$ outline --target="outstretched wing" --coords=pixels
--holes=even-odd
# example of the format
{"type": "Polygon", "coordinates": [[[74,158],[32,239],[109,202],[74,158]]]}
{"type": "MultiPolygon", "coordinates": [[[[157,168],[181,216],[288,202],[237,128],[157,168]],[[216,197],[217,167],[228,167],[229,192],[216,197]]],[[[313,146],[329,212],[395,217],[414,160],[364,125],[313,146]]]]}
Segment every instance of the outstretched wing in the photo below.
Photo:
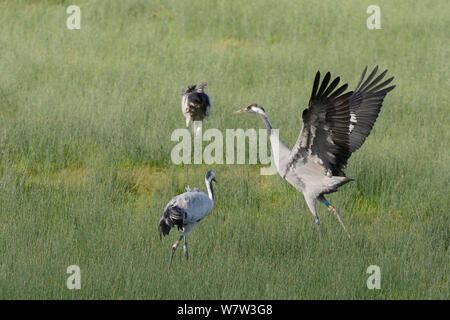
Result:
{"type": "Polygon", "coordinates": [[[336,89],[341,78],[336,78],[330,83],[331,76],[328,71],[320,85],[320,73],[317,71],[308,108],[303,111],[303,126],[298,139],[291,153],[286,172],[300,161],[306,162],[310,160],[315,161],[334,176],[345,176],[343,171],[351,154],[361,146],[371,130],[380,110],[382,102],[386,94],[395,87],[383,88],[391,82],[392,78],[380,83],[387,71],[385,71],[372,81],[378,69],[376,66],[367,79],[362,85],[367,68],[365,70],[354,92],[343,93],[347,88],[347,83],[336,89]]]}
{"type": "Polygon", "coordinates": [[[386,70],[379,75],[376,79],[372,81],[375,76],[378,69],[378,65],[362,84],[368,67],[365,68],[361,77],[349,101],[350,105],[350,110],[351,122],[349,130],[350,132],[349,137],[350,151],[354,152],[360,148],[369,134],[378,116],[384,99],[387,93],[394,89],[396,85],[385,88],[394,78],[393,76],[381,83],[388,70],[386,70]]]}
{"type": "Polygon", "coordinates": [[[312,160],[323,166],[325,171],[330,170],[333,175],[343,175],[340,170],[346,163],[350,155],[349,140],[350,112],[349,99],[353,92],[342,93],[347,89],[347,83],[336,89],[340,80],[339,76],[330,83],[331,76],[329,72],[325,75],[320,85],[320,72],[317,72],[315,78],[311,96],[309,103],[308,108],[303,111],[303,126],[298,139],[292,151],[288,162],[287,171],[299,161],[307,162],[308,160],[312,160]]]}

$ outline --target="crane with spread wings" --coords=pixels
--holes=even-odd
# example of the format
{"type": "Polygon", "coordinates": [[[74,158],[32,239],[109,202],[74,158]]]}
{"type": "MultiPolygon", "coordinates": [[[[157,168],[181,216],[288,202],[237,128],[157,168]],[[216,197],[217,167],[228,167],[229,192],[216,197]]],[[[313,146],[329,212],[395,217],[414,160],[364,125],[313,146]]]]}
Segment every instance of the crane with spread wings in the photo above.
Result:
{"type": "Polygon", "coordinates": [[[348,86],[347,84],[338,87],[340,77],[335,78],[330,84],[331,75],[328,71],[320,83],[320,71],[316,74],[308,107],[302,113],[303,125],[296,143],[291,150],[282,143],[272,125],[264,109],[257,104],[252,104],[243,109],[236,112],[236,114],[247,113],[256,114],[264,121],[270,137],[271,147],[278,173],[293,186],[303,194],[307,204],[314,217],[315,222],[320,233],[320,223],[316,207],[317,200],[325,204],[334,214],[349,237],[350,236],[338,212],[326,199],[325,195],[337,191],[339,187],[353,180],[345,176],[343,171],[351,154],[360,148],[369,134],[377,118],[386,94],[395,88],[395,86],[385,87],[394,80],[394,76],[384,81],[387,70],[377,76],[378,65],[365,80],[367,68],[366,67],[354,91],[345,92],[348,86]]]}

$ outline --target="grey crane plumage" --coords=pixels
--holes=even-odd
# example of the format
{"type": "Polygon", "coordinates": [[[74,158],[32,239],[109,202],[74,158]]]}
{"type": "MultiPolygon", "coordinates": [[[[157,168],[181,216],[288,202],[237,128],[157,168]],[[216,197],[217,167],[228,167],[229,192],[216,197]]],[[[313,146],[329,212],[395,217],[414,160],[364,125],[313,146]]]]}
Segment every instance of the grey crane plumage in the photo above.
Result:
{"type": "Polygon", "coordinates": [[[365,80],[366,67],[354,91],[344,92],[347,88],[347,83],[337,88],[340,78],[336,78],[330,83],[331,76],[328,71],[320,84],[320,71],[316,75],[308,107],[302,113],[303,125],[296,143],[291,150],[282,143],[274,130],[264,109],[255,103],[235,113],[252,113],[257,115],[265,122],[270,138],[272,151],[278,173],[293,186],[302,193],[320,231],[320,225],[316,207],[317,200],[325,204],[334,214],[349,237],[350,236],[338,212],[326,199],[325,195],[337,191],[339,187],[353,180],[345,176],[343,171],[351,154],[360,148],[371,131],[380,111],[384,98],[395,86],[386,87],[394,78],[392,77],[382,82],[387,70],[383,72],[375,78],[378,70],[378,65],[365,80]]]}
{"type": "Polygon", "coordinates": [[[181,100],[182,108],[182,112],[186,119],[186,126],[188,129],[192,121],[194,123],[194,134],[197,135],[200,128],[199,125],[209,116],[211,109],[211,100],[209,96],[205,91],[207,84],[203,83],[200,85],[190,85],[187,89],[183,88],[181,92],[182,102],[181,100]]]}
{"type": "Polygon", "coordinates": [[[208,194],[201,191],[197,188],[191,189],[187,185],[186,192],[175,197],[166,205],[162,216],[159,221],[159,227],[160,237],[167,235],[174,226],[178,226],[178,230],[183,230],[182,234],[172,247],[169,264],[169,270],[173,257],[174,253],[181,241],[184,240],[183,247],[186,259],[188,259],[187,236],[198,223],[210,213],[214,206],[214,191],[212,181],[216,182],[214,171],[209,170],[205,176],[205,182],[208,194]]]}

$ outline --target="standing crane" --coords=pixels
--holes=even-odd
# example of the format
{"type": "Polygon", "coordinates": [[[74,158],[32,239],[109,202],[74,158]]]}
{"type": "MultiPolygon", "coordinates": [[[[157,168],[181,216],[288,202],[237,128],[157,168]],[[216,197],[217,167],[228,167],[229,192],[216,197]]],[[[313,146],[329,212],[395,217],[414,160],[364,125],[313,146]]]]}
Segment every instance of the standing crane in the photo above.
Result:
{"type": "Polygon", "coordinates": [[[241,110],[235,112],[236,114],[247,113],[255,114],[264,121],[270,137],[272,153],[277,170],[280,176],[302,193],[313,216],[320,235],[320,223],[316,207],[317,200],[323,203],[334,214],[349,238],[351,238],[337,210],[326,200],[325,195],[337,191],[339,187],[353,180],[345,176],[343,171],[351,154],[360,148],[369,134],[377,118],[386,94],[395,88],[395,86],[386,87],[395,77],[382,81],[387,72],[387,69],[375,78],[378,69],[377,65],[364,82],[367,69],[366,66],[354,91],[344,92],[347,88],[347,83],[336,89],[341,78],[336,78],[330,83],[331,74],[327,72],[320,85],[320,71],[316,74],[308,107],[302,113],[303,125],[296,143],[291,151],[282,143],[274,130],[264,109],[256,104],[252,104],[241,110]]]}
{"type": "Polygon", "coordinates": [[[182,234],[172,247],[169,264],[169,271],[171,265],[174,253],[182,240],[184,240],[183,247],[186,259],[188,260],[187,236],[198,223],[210,213],[214,206],[214,192],[212,182],[216,182],[215,173],[210,169],[205,176],[205,182],[208,194],[201,191],[197,188],[191,189],[187,185],[186,192],[175,197],[166,205],[162,216],[159,221],[159,229],[160,237],[168,235],[171,229],[176,225],[178,230],[182,229],[182,234]]]}
{"type": "Polygon", "coordinates": [[[197,87],[197,85],[192,85],[188,86],[188,89],[182,88],[181,94],[182,100],[182,111],[186,119],[186,127],[189,128],[190,123],[194,120],[194,134],[197,136],[200,130],[200,126],[204,119],[205,119],[209,116],[211,109],[211,101],[209,96],[204,90],[207,85],[206,83],[203,83],[197,87]]]}

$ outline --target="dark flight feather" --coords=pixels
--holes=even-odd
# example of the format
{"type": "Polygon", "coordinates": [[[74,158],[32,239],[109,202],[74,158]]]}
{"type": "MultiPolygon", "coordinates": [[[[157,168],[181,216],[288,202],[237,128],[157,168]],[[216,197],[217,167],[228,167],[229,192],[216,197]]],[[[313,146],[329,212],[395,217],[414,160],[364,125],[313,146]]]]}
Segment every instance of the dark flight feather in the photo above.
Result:
{"type": "Polygon", "coordinates": [[[367,66],[364,70],[354,91],[344,93],[348,86],[344,84],[337,89],[340,78],[335,78],[330,84],[331,74],[327,72],[321,83],[320,72],[316,72],[308,108],[303,111],[303,129],[294,147],[293,152],[288,168],[303,155],[311,154],[315,155],[321,159],[325,167],[330,170],[334,176],[345,176],[343,171],[351,154],[359,148],[369,134],[378,115],[384,98],[395,86],[386,87],[394,78],[390,78],[382,82],[386,74],[387,70],[376,76],[379,67],[377,65],[365,80],[367,66]]]}
{"type": "Polygon", "coordinates": [[[165,209],[164,213],[159,222],[159,229],[160,237],[168,235],[171,229],[175,226],[177,226],[179,230],[183,228],[183,222],[186,216],[186,212],[181,208],[173,204],[169,203],[165,209]]]}

